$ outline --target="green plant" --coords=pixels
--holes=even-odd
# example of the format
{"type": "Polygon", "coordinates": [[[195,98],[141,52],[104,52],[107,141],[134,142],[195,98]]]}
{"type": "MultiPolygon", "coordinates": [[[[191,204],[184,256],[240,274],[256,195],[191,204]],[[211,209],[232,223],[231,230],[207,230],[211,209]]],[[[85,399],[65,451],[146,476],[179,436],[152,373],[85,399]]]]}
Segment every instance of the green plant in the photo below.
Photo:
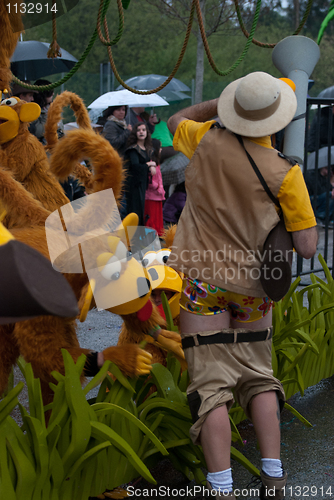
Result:
{"type": "MultiPolygon", "coordinates": [[[[11,500],[87,500],[89,496],[96,496],[107,489],[111,489],[123,483],[124,475],[119,465],[124,457],[128,468],[127,478],[142,476],[150,482],[156,483],[147,467],[132,447],[137,443],[145,441],[143,452],[157,451],[162,455],[169,454],[166,449],[149,428],[145,425],[129,411],[109,401],[90,405],[86,399],[85,394],[106,376],[110,363],[107,362],[86,388],[82,389],[79,379],[85,362],[85,356],[80,357],[76,364],[67,351],[63,350],[65,376],[54,371],[53,375],[58,383],[50,385],[54,392],[54,401],[47,407],[43,408],[39,379],[34,379],[30,363],[25,366],[25,374],[29,396],[29,412],[19,404],[23,422],[22,428],[8,415],[18,403],[17,396],[25,384],[21,382],[0,402],[0,498],[11,500]],[[117,415],[122,425],[122,435],[105,423],[108,416],[117,415]],[[51,410],[48,428],[45,424],[45,410],[51,410]]],[[[107,395],[107,399],[117,401],[119,405],[128,403],[134,391],[128,382],[114,365],[111,370],[118,376],[107,395]]]]}
{"type": "MultiPolygon", "coordinates": [[[[274,375],[281,381],[288,399],[299,391],[303,395],[305,389],[334,374],[334,282],[327,265],[322,256],[319,254],[319,261],[323,268],[328,283],[313,274],[310,274],[311,284],[298,291],[297,289],[301,278],[296,279],[292,284],[286,296],[280,301],[274,305],[273,314],[273,331],[272,360],[274,375]],[[304,297],[306,293],[308,306],[304,305],[304,297]]],[[[245,414],[239,405],[235,404],[230,413],[235,423],[239,423],[245,418],[245,414]]],[[[305,425],[312,426],[294,409],[286,403],[285,407],[301,420],[305,425]]]]}
{"type": "Polygon", "coordinates": [[[275,376],[281,380],[288,398],[299,391],[303,395],[305,388],[316,384],[321,380],[334,374],[334,355],[333,351],[334,341],[334,282],[326,263],[320,254],[319,261],[323,267],[327,283],[314,274],[310,274],[311,284],[298,291],[299,278],[293,283],[286,297],[280,302],[275,304],[273,320],[274,327],[273,348],[273,361],[275,376]],[[303,304],[304,295],[307,295],[308,307],[303,304]]]}

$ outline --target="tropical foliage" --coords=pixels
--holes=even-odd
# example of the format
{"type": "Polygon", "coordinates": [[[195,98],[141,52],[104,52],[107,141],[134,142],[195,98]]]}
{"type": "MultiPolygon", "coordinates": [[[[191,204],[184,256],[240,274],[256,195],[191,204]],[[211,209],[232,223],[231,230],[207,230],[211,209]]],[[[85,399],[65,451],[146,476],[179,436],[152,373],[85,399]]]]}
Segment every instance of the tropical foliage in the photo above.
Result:
{"type": "MultiPolygon", "coordinates": [[[[319,254],[319,260],[324,270],[327,283],[316,275],[311,274],[311,284],[297,291],[300,281],[300,277],[293,282],[287,295],[279,302],[275,304],[273,312],[273,336],[272,359],[274,374],[283,384],[287,399],[298,392],[304,394],[305,389],[334,374],[334,282],[327,265],[322,256],[319,254]],[[303,301],[306,295],[307,300],[303,301]]],[[[232,409],[233,420],[238,423],[246,417],[239,406],[235,405],[232,409]]],[[[295,412],[288,404],[286,406],[290,411],[295,412]]]]}
{"type": "MultiPolygon", "coordinates": [[[[192,423],[185,391],[189,382],[187,371],[181,372],[179,361],[169,355],[167,359],[167,368],[155,363],[150,376],[130,380],[125,378],[116,366],[107,362],[96,376],[82,389],[79,379],[86,359],[83,355],[76,363],[64,349],[65,375],[53,372],[57,384],[51,384],[55,400],[47,407],[43,408],[39,379],[34,379],[30,364],[22,365],[29,392],[29,413],[18,401],[17,397],[23,387],[23,381],[14,387],[0,403],[0,498],[11,500],[87,500],[89,496],[97,496],[107,489],[111,490],[140,476],[155,484],[150,469],[167,454],[176,469],[180,471],[190,480],[195,479],[198,485],[206,481],[202,471],[205,461],[201,448],[193,445],[189,437],[189,430],[192,423]],[[23,421],[22,428],[9,415],[18,404],[23,421]],[[100,384],[97,396],[87,401],[89,391],[100,384]],[[45,423],[45,411],[51,412],[48,427],[45,423]]],[[[293,283],[289,292],[274,308],[273,365],[275,374],[282,382],[288,398],[299,391],[302,395],[306,388],[334,374],[333,336],[334,332],[334,281],[323,258],[319,256],[327,282],[311,274],[311,284],[298,291],[299,278],[293,283]]],[[[236,403],[230,412],[232,440],[243,444],[236,425],[246,417],[236,403]]],[[[260,472],[233,446],[230,455],[256,476],[260,472]]],[[[294,408],[286,404],[287,408],[307,426],[311,425],[294,408]]],[[[165,296],[163,297],[167,321],[172,328],[172,321],[165,296]]]]}

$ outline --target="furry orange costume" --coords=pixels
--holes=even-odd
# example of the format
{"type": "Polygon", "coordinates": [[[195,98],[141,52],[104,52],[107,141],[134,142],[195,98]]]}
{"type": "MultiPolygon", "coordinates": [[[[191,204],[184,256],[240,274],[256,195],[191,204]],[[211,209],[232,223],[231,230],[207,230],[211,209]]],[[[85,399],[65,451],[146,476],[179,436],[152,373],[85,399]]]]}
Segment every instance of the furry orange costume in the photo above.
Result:
{"type": "Polygon", "coordinates": [[[0,1],[1,36],[0,45],[0,91],[9,91],[12,77],[10,69],[10,59],[14,52],[20,33],[23,29],[23,25],[21,20],[21,16],[19,12],[17,14],[15,7],[15,0],[0,1]],[[10,5],[9,9],[6,5],[10,5]]]}
{"type": "MultiPolygon", "coordinates": [[[[17,98],[11,98],[3,100],[0,106],[0,142],[1,146],[0,153],[0,168],[10,172],[11,176],[17,181],[38,200],[42,203],[45,208],[52,211],[69,202],[69,201],[58,181],[50,171],[48,159],[43,146],[36,137],[29,133],[28,128],[28,124],[39,116],[40,110],[39,106],[34,103],[27,103],[17,98]]],[[[3,221],[4,225],[9,228],[17,226],[17,220],[11,215],[7,213],[3,221]]]]}
{"type": "MultiPolygon", "coordinates": [[[[22,355],[26,361],[32,363],[35,376],[40,378],[41,382],[44,402],[47,403],[53,398],[48,384],[53,380],[51,373],[54,369],[63,372],[63,361],[60,348],[66,348],[75,360],[83,353],[90,355],[89,349],[81,349],[77,340],[75,318],[57,318],[49,316],[43,316],[38,318],[0,327],[0,357],[2,361],[0,365],[0,394],[6,387],[9,373],[18,356],[22,355]]],[[[95,191],[112,188],[116,199],[120,196],[123,173],[121,160],[119,156],[105,139],[88,130],[78,130],[70,133],[55,146],[51,160],[51,168],[61,176],[67,177],[78,160],[83,157],[93,158],[94,167],[94,185],[95,191]]],[[[12,178],[9,172],[0,168],[0,198],[8,214],[24,226],[11,231],[15,238],[31,246],[49,258],[44,223],[50,213],[25,190],[22,185],[12,178]]],[[[126,375],[131,376],[148,372],[150,368],[150,356],[134,344],[120,347],[109,347],[103,351],[104,358],[115,362],[126,375]]],[[[65,275],[78,299],[87,291],[88,281],[86,273],[65,275]]],[[[81,220],[89,226],[90,211],[81,214],[81,220]]]]}
{"type": "MultiPolygon", "coordinates": [[[[81,98],[72,92],[64,91],[63,93],[59,94],[51,104],[49,109],[47,123],[46,121],[45,130],[46,150],[51,153],[58,142],[58,124],[62,118],[62,111],[64,107],[70,105],[75,115],[78,126],[83,129],[92,130],[90,119],[86,108],[81,98]]],[[[85,166],[78,162],[73,170],[73,174],[78,178],[85,187],[87,194],[92,193],[94,190],[92,173],[85,166]]]]}

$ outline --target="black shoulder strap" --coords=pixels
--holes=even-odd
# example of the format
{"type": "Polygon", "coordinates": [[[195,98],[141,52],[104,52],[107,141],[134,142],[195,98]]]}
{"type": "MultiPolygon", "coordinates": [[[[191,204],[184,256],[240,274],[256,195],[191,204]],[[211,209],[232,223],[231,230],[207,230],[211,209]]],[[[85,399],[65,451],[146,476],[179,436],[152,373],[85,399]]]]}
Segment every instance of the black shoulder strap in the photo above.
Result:
{"type": "Polygon", "coordinates": [[[274,196],[262,175],[256,164],[251,156],[248,152],[245,147],[241,136],[237,134],[235,134],[241,146],[242,146],[245,151],[249,161],[251,164],[257,176],[266,192],[275,205],[280,208],[280,204],[276,197],[274,196]]]}
{"type": "Polygon", "coordinates": [[[213,123],[210,128],[211,129],[215,128],[220,129],[226,129],[226,127],[221,125],[220,123],[216,121],[216,122],[213,123]]]}

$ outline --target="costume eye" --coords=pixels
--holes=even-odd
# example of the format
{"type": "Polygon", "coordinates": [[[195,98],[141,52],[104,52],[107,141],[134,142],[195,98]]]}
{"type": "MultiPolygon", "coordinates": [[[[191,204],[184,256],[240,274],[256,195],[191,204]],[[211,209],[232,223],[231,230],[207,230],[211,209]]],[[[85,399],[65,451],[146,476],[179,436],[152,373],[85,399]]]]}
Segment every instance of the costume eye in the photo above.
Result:
{"type": "Polygon", "coordinates": [[[118,259],[123,261],[128,260],[128,250],[122,241],[120,241],[117,246],[116,251],[115,249],[115,254],[118,259]]]}
{"type": "Polygon", "coordinates": [[[110,280],[118,280],[120,276],[121,267],[121,263],[118,258],[114,255],[114,256],[110,258],[105,266],[101,272],[101,274],[105,279],[110,280]]]}
{"type": "Polygon", "coordinates": [[[145,269],[146,268],[151,265],[156,258],[157,255],[156,252],[147,252],[144,256],[143,260],[142,261],[142,265],[145,269]]]}
{"type": "Polygon", "coordinates": [[[163,265],[167,264],[168,259],[171,253],[171,250],[167,249],[165,249],[158,252],[157,251],[156,257],[156,261],[157,259],[158,263],[163,265]]]}
{"type": "Polygon", "coordinates": [[[4,105],[9,106],[13,106],[19,102],[16,98],[12,97],[11,98],[5,99],[1,102],[2,107],[4,105]]]}

